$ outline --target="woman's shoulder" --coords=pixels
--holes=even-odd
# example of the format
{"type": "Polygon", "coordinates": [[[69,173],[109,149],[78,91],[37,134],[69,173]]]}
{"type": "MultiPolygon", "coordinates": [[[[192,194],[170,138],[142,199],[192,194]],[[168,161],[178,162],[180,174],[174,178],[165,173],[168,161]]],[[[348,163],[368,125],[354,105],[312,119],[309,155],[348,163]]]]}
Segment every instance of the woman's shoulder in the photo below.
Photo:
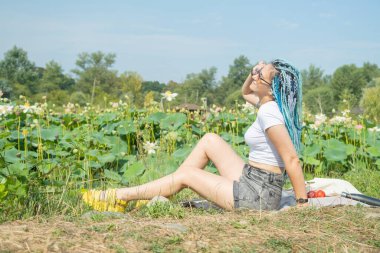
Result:
{"type": "Polygon", "coordinates": [[[260,107],[257,116],[258,114],[258,118],[273,118],[273,117],[281,119],[283,122],[283,117],[278,105],[275,101],[271,101],[264,104],[260,107]]]}
{"type": "Polygon", "coordinates": [[[262,115],[268,113],[280,113],[280,110],[278,105],[277,102],[273,101],[270,101],[266,103],[262,105],[261,105],[258,111],[258,115],[262,115]]]}

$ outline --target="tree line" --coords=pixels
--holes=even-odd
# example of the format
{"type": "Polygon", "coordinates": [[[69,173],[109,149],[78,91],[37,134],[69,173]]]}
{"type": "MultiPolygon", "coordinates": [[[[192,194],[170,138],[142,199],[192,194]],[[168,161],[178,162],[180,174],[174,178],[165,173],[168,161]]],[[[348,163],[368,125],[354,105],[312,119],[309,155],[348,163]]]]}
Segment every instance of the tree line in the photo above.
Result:
{"type": "MultiPolygon", "coordinates": [[[[216,81],[217,68],[213,67],[194,73],[188,74],[183,82],[170,81],[166,83],[150,80],[144,80],[142,76],[135,72],[126,71],[119,74],[113,67],[117,56],[111,53],[95,52],[90,53],[86,52],[79,54],[76,60],[76,68],[69,74],[65,74],[60,64],[54,61],[50,61],[43,67],[36,66],[28,57],[27,52],[21,48],[15,46],[6,52],[0,62],[0,89],[5,97],[14,100],[18,100],[20,95],[26,96],[31,101],[41,101],[44,96],[48,96],[48,101],[58,106],[69,102],[81,105],[90,104],[94,105],[107,106],[109,102],[126,98],[137,107],[142,107],[156,101],[160,101],[162,92],[169,91],[179,93],[172,105],[187,103],[201,105],[205,103],[229,107],[234,106],[236,102],[243,103],[240,89],[249,72],[255,63],[251,64],[248,58],[242,55],[237,57],[229,67],[228,74],[216,81]]],[[[303,95],[305,108],[312,114],[321,113],[331,115],[332,111],[344,108],[349,108],[358,113],[364,112],[377,121],[380,113],[380,104],[378,100],[380,93],[380,68],[375,64],[365,62],[361,67],[351,64],[344,65],[336,69],[332,75],[326,75],[322,69],[313,65],[301,71],[303,79],[303,95]]]]}

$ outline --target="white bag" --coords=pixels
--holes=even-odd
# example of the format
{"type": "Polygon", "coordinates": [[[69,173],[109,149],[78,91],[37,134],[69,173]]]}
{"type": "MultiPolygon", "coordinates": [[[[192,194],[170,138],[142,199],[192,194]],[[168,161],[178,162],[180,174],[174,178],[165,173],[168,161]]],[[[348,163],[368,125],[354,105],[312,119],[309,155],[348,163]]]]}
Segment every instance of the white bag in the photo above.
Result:
{"type": "Polygon", "coordinates": [[[340,196],[342,192],[352,193],[363,194],[357,190],[352,184],[347,181],[340,179],[319,178],[315,178],[312,180],[306,181],[307,185],[306,186],[307,191],[314,190],[314,191],[318,190],[322,190],[325,192],[326,196],[340,196]]]}

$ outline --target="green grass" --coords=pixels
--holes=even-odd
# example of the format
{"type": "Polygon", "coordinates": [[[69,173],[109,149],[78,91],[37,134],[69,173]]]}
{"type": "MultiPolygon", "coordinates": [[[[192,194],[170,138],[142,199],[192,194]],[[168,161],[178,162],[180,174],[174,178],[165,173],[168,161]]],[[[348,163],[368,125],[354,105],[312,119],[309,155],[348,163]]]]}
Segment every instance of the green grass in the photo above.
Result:
{"type": "Polygon", "coordinates": [[[184,209],[186,219],[179,219],[173,216],[163,215],[154,218],[148,215],[141,216],[139,212],[132,212],[125,216],[109,216],[105,215],[101,218],[78,217],[70,221],[64,220],[64,216],[58,216],[45,219],[41,217],[22,221],[0,224],[1,252],[28,251],[36,252],[44,251],[49,244],[48,239],[53,237],[55,246],[62,251],[91,251],[96,247],[111,252],[261,252],[376,252],[380,250],[380,242],[378,238],[380,231],[380,211],[372,208],[349,206],[336,207],[291,209],[280,212],[259,212],[243,210],[229,212],[225,211],[213,214],[197,212],[193,209],[188,208],[184,209]],[[168,224],[177,224],[187,229],[180,231],[174,228],[168,224]],[[377,214],[377,218],[368,218],[370,214],[377,214]]]}

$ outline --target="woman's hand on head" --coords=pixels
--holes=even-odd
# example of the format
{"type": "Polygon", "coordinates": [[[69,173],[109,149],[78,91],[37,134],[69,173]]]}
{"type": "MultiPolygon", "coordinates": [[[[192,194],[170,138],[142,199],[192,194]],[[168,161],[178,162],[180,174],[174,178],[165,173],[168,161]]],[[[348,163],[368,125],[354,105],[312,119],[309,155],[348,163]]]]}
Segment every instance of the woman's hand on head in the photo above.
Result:
{"type": "Polygon", "coordinates": [[[254,66],[253,67],[251,71],[251,73],[254,71],[259,69],[265,66],[265,62],[261,60],[262,61],[258,61],[260,62],[254,66]]]}

